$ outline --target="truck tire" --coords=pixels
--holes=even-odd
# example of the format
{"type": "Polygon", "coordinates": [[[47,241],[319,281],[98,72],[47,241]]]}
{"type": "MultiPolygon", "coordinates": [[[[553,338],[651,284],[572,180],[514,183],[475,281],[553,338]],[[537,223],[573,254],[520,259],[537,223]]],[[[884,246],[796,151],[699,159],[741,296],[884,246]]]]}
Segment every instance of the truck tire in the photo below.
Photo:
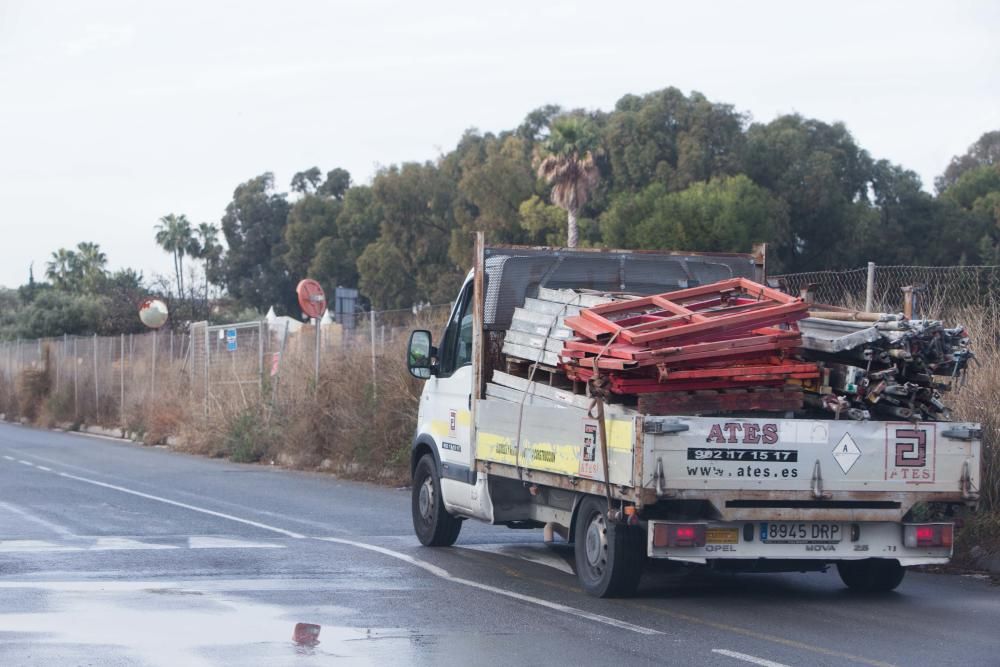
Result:
{"type": "Polygon", "coordinates": [[[838,572],[843,582],[848,588],[861,592],[889,592],[898,587],[905,575],[905,569],[895,559],[866,559],[854,561],[838,561],[837,566],[838,572]]]}
{"type": "Polygon", "coordinates": [[[574,551],[577,577],[586,592],[597,597],[628,597],[634,594],[638,586],[646,555],[646,547],[643,529],[610,522],[607,517],[607,504],[605,499],[589,496],[581,501],[576,518],[574,551]]]}
{"type": "Polygon", "coordinates": [[[449,514],[444,506],[442,498],[440,480],[433,457],[425,454],[418,462],[414,471],[411,496],[412,518],[415,532],[422,545],[436,547],[453,545],[458,538],[462,525],[462,520],[449,514]]]}

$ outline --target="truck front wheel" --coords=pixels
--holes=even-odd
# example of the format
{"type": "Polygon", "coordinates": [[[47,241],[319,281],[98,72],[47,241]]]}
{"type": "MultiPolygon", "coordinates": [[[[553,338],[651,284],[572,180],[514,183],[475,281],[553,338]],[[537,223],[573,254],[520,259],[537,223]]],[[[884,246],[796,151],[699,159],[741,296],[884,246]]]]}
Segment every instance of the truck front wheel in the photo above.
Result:
{"type": "Polygon", "coordinates": [[[895,559],[865,559],[853,561],[841,561],[837,563],[838,572],[843,582],[848,588],[862,592],[886,592],[891,591],[898,587],[905,575],[905,569],[895,559]]]}
{"type": "Polygon", "coordinates": [[[414,471],[411,498],[413,527],[419,540],[424,546],[451,546],[458,538],[463,521],[448,513],[443,504],[440,481],[433,457],[425,454],[418,462],[414,471]]]}
{"type": "Polygon", "coordinates": [[[577,575],[582,586],[589,594],[599,597],[627,597],[633,595],[637,589],[645,559],[645,541],[642,529],[612,522],[607,518],[607,503],[598,497],[588,496],[581,501],[577,514],[575,530],[575,560],[577,575]]]}

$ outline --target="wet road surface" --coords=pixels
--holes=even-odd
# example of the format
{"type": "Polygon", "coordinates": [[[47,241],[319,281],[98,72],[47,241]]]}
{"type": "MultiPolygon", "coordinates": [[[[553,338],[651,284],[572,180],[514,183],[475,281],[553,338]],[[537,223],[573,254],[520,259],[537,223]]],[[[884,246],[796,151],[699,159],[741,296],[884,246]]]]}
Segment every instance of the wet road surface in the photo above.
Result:
{"type": "Polygon", "coordinates": [[[895,594],[867,596],[846,592],[835,573],[783,575],[646,574],[636,600],[596,600],[581,592],[572,573],[570,547],[542,545],[540,531],[516,531],[467,522],[454,549],[422,549],[410,530],[409,491],[340,481],[327,476],[210,460],[110,440],[0,424],[0,665],[620,665],[1000,665],[1000,589],[981,578],[910,573],[895,594]],[[295,644],[291,638],[297,622],[320,625],[319,644],[295,644]]]}

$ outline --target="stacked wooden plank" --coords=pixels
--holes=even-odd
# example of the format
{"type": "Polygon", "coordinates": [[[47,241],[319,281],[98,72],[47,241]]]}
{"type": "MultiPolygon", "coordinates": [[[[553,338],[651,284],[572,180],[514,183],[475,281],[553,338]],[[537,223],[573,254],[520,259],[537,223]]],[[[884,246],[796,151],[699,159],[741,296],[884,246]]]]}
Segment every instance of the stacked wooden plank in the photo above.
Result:
{"type": "Polygon", "coordinates": [[[790,325],[807,315],[807,303],[740,277],[707,285],[652,296],[582,308],[578,314],[566,316],[563,324],[578,337],[564,341],[561,362],[570,379],[589,381],[598,373],[606,377],[613,394],[637,394],[758,387],[782,387],[788,382],[817,378],[817,365],[797,359],[793,351],[802,343],[799,331],[790,325]]]}

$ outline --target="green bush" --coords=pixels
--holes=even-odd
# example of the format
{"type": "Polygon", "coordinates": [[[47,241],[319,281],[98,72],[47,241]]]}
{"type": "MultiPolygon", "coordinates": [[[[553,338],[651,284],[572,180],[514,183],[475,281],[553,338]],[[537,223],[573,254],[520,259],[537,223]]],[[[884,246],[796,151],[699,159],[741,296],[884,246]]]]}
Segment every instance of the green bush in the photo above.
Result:
{"type": "Polygon", "coordinates": [[[270,429],[264,420],[260,411],[248,408],[234,416],[227,425],[224,443],[224,450],[232,461],[240,463],[249,463],[258,462],[268,452],[270,439],[270,429]]]}

